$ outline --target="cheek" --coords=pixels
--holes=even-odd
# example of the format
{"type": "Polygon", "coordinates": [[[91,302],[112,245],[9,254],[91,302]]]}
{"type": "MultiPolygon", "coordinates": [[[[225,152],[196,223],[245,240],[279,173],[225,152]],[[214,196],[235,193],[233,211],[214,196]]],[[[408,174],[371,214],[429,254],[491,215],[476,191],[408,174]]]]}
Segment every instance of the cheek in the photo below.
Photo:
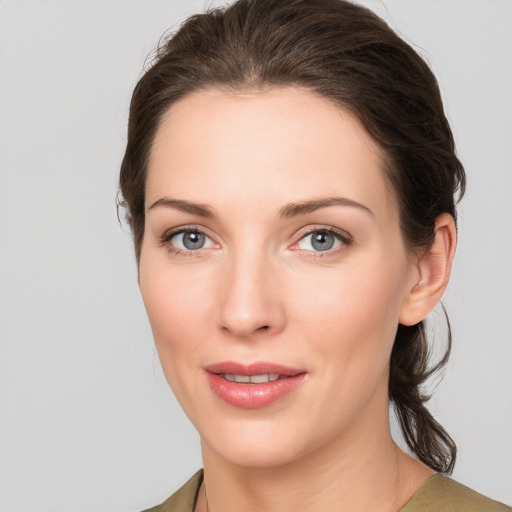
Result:
{"type": "Polygon", "coordinates": [[[405,276],[399,265],[394,268],[384,268],[381,261],[356,265],[315,276],[315,279],[303,286],[296,286],[289,294],[294,297],[295,317],[296,323],[302,334],[306,336],[315,352],[323,354],[318,366],[318,371],[329,371],[334,379],[350,385],[351,389],[364,389],[363,383],[367,380],[379,380],[387,369],[397,327],[403,294],[403,288],[405,276]],[[354,387],[358,382],[362,387],[354,387]]]}
{"type": "Polygon", "coordinates": [[[365,272],[359,272],[355,267],[346,272],[339,271],[321,279],[317,276],[314,286],[310,282],[306,293],[295,290],[297,328],[303,340],[307,340],[306,352],[312,357],[312,377],[317,376],[320,389],[317,395],[324,398],[310,404],[311,414],[315,412],[335,429],[341,429],[365,409],[374,396],[379,396],[379,407],[387,407],[387,384],[389,368],[389,361],[398,322],[398,313],[401,301],[401,287],[396,284],[402,279],[400,273],[379,271],[379,266],[365,266],[365,272]]]}
{"type": "Polygon", "coordinates": [[[331,269],[323,273],[317,273],[309,280],[295,280],[290,285],[289,294],[297,315],[313,329],[328,331],[342,335],[370,329],[377,326],[389,325],[396,329],[403,295],[404,279],[403,272],[386,268],[378,264],[362,264],[339,269],[331,269]]]}
{"type": "Polygon", "coordinates": [[[170,371],[178,369],[183,358],[191,359],[197,355],[203,347],[209,330],[205,329],[206,317],[212,314],[212,291],[209,280],[200,275],[202,271],[184,266],[170,266],[163,257],[155,257],[141,258],[140,272],[140,289],[150,322],[156,345],[164,371],[169,379],[170,371]]]}
{"type": "Polygon", "coordinates": [[[194,406],[200,393],[198,386],[202,379],[202,367],[201,363],[205,348],[208,344],[211,331],[207,316],[211,317],[212,291],[204,284],[207,280],[192,278],[189,270],[184,267],[172,268],[165,262],[158,262],[158,256],[145,261],[141,257],[140,276],[140,288],[151,326],[160,362],[167,382],[190,419],[195,417],[194,406]]]}

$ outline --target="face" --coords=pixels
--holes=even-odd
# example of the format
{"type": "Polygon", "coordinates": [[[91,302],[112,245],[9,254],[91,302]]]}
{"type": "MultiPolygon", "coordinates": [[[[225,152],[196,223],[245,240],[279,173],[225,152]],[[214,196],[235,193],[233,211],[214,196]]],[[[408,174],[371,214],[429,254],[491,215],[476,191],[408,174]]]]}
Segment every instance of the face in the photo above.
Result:
{"type": "Polygon", "coordinates": [[[411,266],[400,230],[398,209],[382,170],[382,154],[356,118],[315,94],[295,88],[284,88],[261,93],[233,95],[216,89],[193,93],[172,106],[158,131],[151,154],[146,187],[146,222],[140,262],[140,285],[164,373],[183,408],[200,433],[204,447],[231,463],[253,466],[277,466],[321,450],[362,442],[388,423],[387,389],[390,353],[405,298],[413,285],[411,266]]]}

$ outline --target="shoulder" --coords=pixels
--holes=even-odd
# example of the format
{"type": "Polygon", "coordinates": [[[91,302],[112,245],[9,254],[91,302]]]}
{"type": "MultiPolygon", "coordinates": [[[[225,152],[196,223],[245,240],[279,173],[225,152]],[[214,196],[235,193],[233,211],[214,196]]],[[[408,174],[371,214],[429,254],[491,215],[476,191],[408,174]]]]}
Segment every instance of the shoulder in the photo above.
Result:
{"type": "Polygon", "coordinates": [[[146,510],[145,512],[193,512],[198,492],[203,479],[203,471],[199,470],[179,489],[170,497],[166,501],[161,504],[146,510]]]}
{"type": "Polygon", "coordinates": [[[450,478],[438,474],[430,478],[417,492],[405,506],[401,508],[399,512],[512,512],[511,507],[488,498],[465,486],[450,478]]]}
{"type": "MultiPolygon", "coordinates": [[[[501,503],[488,498],[449,478],[439,475],[435,475],[426,482],[399,512],[512,512],[512,508],[501,503]]],[[[200,470],[169,498],[163,503],[145,511],[146,512],[193,512],[197,496],[203,477],[203,471],[200,470]]]]}

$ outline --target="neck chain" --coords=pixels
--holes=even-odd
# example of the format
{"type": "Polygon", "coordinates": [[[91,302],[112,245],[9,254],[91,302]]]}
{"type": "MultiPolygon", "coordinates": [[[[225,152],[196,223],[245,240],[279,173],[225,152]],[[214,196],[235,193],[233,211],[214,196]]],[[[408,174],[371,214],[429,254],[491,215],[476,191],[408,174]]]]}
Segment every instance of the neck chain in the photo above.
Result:
{"type": "Polygon", "coordinates": [[[205,496],[206,508],[206,512],[209,512],[208,498],[207,497],[206,486],[203,480],[204,496],[205,496]]]}

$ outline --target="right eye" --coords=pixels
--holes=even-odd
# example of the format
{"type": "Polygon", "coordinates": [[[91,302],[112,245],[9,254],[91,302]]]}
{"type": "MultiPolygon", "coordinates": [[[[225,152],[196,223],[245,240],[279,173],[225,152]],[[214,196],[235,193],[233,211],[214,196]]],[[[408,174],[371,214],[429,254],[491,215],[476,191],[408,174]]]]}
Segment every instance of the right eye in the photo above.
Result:
{"type": "Polygon", "coordinates": [[[195,251],[200,249],[213,247],[214,245],[213,241],[203,232],[196,230],[181,230],[183,231],[176,232],[167,237],[166,242],[176,249],[183,251],[195,251]]]}

